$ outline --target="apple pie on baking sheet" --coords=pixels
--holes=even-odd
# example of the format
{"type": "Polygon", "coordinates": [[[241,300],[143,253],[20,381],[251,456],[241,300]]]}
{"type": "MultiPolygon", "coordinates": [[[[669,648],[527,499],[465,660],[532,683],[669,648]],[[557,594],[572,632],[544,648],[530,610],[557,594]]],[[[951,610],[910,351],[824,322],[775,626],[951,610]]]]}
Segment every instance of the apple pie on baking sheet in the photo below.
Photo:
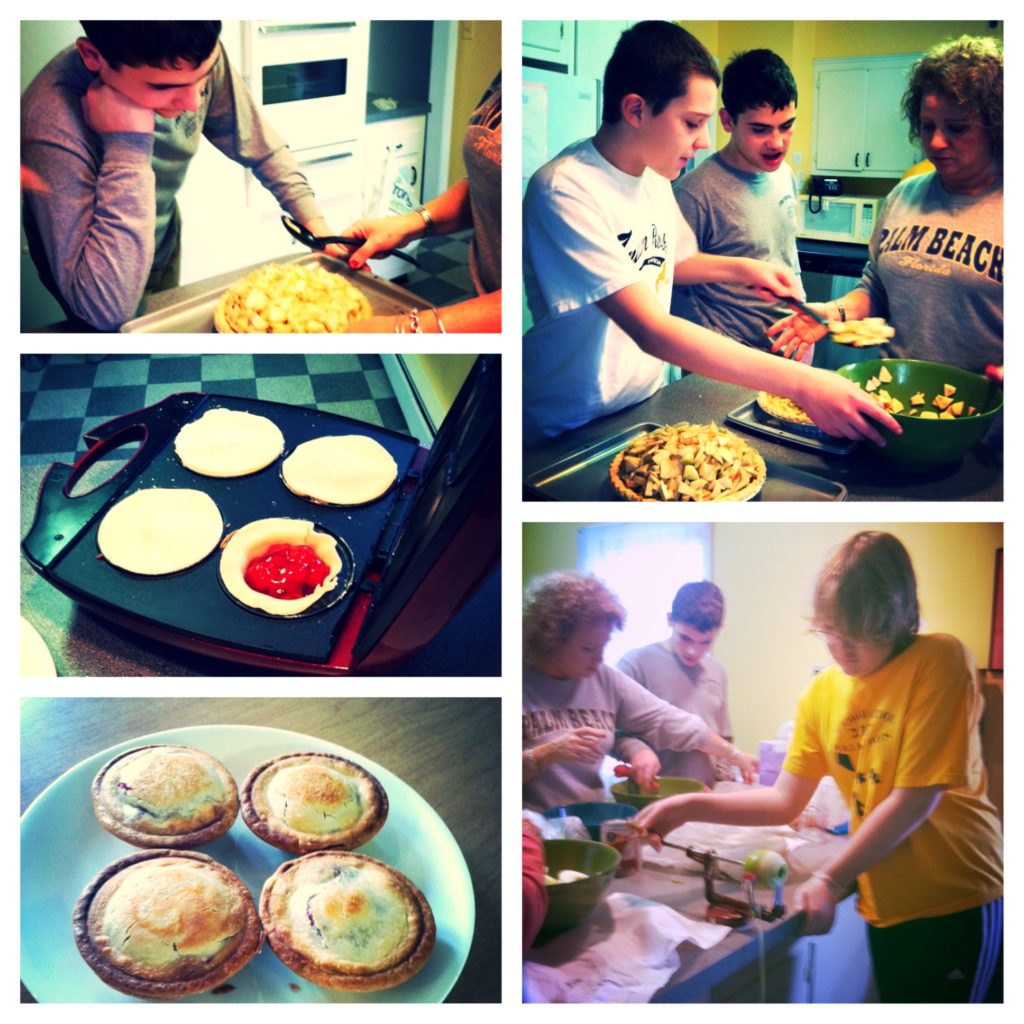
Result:
{"type": "Polygon", "coordinates": [[[640,435],[615,457],[610,468],[611,481],[620,497],[633,501],[746,501],[756,496],[764,486],[766,471],[764,460],[755,449],[732,433],[714,424],[696,425],[683,422],[640,435]]]}
{"type": "Polygon", "coordinates": [[[298,264],[268,264],[255,270],[229,288],[217,303],[214,314],[214,324],[218,333],[345,333],[355,322],[372,316],[372,308],[365,295],[345,278],[317,266],[309,267],[298,264]]]}

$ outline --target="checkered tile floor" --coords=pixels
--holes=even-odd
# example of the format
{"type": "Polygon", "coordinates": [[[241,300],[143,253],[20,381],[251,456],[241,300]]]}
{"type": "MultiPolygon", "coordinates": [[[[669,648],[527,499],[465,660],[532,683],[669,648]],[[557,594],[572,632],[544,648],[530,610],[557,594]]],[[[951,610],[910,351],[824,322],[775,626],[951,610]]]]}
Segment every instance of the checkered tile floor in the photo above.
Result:
{"type": "Polygon", "coordinates": [[[51,355],[40,370],[21,369],[22,465],[34,465],[73,461],[86,450],[81,436],[89,429],[119,415],[157,402],[170,394],[185,391],[199,391],[275,401],[316,408],[404,432],[410,432],[378,356],[332,354],[232,355],[112,355],[95,364],[78,355],[51,355]]]}
{"type": "Polygon", "coordinates": [[[472,231],[466,231],[450,235],[423,238],[415,252],[419,267],[395,279],[395,283],[401,285],[435,306],[440,307],[475,297],[476,293],[469,271],[469,250],[472,231]]]}

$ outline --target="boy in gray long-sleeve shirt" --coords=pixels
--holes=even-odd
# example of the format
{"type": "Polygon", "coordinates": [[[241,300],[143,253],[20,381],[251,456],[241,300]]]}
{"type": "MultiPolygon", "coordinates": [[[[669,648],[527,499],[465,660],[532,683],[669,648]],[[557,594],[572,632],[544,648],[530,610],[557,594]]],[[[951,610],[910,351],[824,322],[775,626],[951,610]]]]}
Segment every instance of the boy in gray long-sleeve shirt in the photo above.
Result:
{"type": "MultiPolygon", "coordinates": [[[[709,581],[687,583],[678,590],[667,618],[671,634],[663,641],[629,651],[619,660],[618,669],[656,696],[681,710],[698,717],[728,742],[732,742],[733,733],[727,705],[727,685],[725,668],[709,651],[724,622],[724,598],[720,589],[709,581]]],[[[693,778],[711,786],[717,779],[715,759],[698,749],[657,748],[656,753],[661,765],[660,775],[693,778]]],[[[649,746],[642,739],[628,735],[618,738],[615,755],[628,762],[649,746]]]]}
{"type": "Polygon", "coordinates": [[[149,282],[170,286],[161,273],[175,261],[180,236],[175,198],[203,135],[230,158],[249,168],[292,217],[318,235],[330,234],[320,215],[312,190],[280,136],[263,120],[249,92],[219,45],[220,22],[83,22],[87,36],[57,55],[30,84],[22,99],[22,162],[48,184],[50,192],[26,195],[24,220],[31,252],[42,279],[74,323],[112,331],[135,315],[149,282]]]}

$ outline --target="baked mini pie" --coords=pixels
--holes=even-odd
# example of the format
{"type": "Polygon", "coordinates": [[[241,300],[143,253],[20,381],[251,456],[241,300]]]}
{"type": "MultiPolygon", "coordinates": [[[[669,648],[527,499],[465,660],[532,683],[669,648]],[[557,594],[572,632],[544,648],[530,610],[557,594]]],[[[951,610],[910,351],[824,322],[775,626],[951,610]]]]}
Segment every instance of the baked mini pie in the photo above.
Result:
{"type": "Polygon", "coordinates": [[[300,444],[283,462],[281,471],[283,482],[294,493],[318,502],[343,506],[360,505],[376,500],[389,490],[397,478],[398,467],[393,457],[379,442],[365,435],[323,436],[300,444]]]}
{"type": "Polygon", "coordinates": [[[97,535],[97,547],[107,562],[129,572],[149,576],[163,575],[182,571],[201,561],[213,551],[221,540],[224,528],[221,514],[212,497],[196,489],[152,487],[135,491],[113,505],[101,520],[97,535]]]}
{"type": "Polygon", "coordinates": [[[105,829],[124,841],[140,847],[191,848],[211,842],[227,832],[239,813],[239,799],[236,783],[223,764],[207,753],[187,746],[173,745],[151,745],[128,750],[115,756],[100,769],[92,784],[92,802],[97,819],[105,829]]]}
{"type": "Polygon", "coordinates": [[[642,434],[615,456],[610,468],[610,479],[619,496],[631,501],[746,501],[756,496],[764,486],[766,471],[764,460],[756,450],[732,433],[713,424],[695,425],[683,422],[642,434]]]}
{"type": "Polygon", "coordinates": [[[364,992],[388,988],[407,981],[423,967],[435,945],[436,929],[432,911],[423,893],[401,872],[365,855],[344,851],[320,851],[286,862],[264,883],[259,910],[268,943],[280,959],[296,973],[323,987],[364,992]]]}
{"type": "Polygon", "coordinates": [[[255,520],[229,534],[222,546],[219,568],[220,579],[228,593],[240,603],[272,615],[293,616],[304,612],[337,587],[344,564],[335,537],[317,528],[312,521],[283,517],[255,520]],[[264,577],[254,564],[269,559],[278,572],[264,577]]]}
{"type": "Polygon", "coordinates": [[[84,960],[107,985],[129,995],[158,1000],[173,999],[213,989],[243,968],[262,946],[262,928],[253,898],[239,878],[225,867],[200,852],[174,850],[148,850],[132,854],[107,866],[88,884],[73,907],[74,938],[84,960]]]}
{"type": "Polygon", "coordinates": [[[254,768],[242,785],[242,818],[254,834],[275,847],[298,854],[327,849],[351,850],[368,842],[384,825],[389,808],[387,795],[378,780],[358,764],[335,755],[315,753],[297,753],[277,757],[254,768]]]}
{"type": "Polygon", "coordinates": [[[294,264],[268,264],[255,270],[229,288],[219,300],[214,310],[214,326],[219,333],[339,333],[348,331],[355,322],[372,316],[372,308],[365,295],[342,275],[330,272],[319,266],[308,267],[294,264]]]}
{"type": "Polygon", "coordinates": [[[230,478],[248,475],[259,471],[276,460],[284,450],[285,440],[280,428],[268,418],[241,411],[215,407],[207,411],[198,419],[184,425],[175,437],[175,453],[185,467],[201,475],[222,478],[230,478]]]}

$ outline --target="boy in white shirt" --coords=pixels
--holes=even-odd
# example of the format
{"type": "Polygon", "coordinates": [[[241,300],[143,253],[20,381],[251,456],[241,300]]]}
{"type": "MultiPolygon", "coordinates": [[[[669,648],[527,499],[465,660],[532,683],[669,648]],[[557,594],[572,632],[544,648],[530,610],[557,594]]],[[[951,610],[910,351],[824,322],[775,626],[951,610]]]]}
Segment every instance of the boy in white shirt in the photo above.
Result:
{"type": "Polygon", "coordinates": [[[800,293],[793,271],[757,261],[700,254],[676,205],[670,184],[697,149],[708,147],[707,122],[715,112],[719,74],[708,51],[688,32],[669,22],[641,22],[623,33],[605,72],[603,123],[595,137],[573,144],[533,175],[524,202],[524,285],[535,324],[523,339],[524,433],[527,442],[563,432],[651,396],[666,382],[666,362],[718,379],[791,397],[825,430],[838,436],[883,439],[871,420],[899,433],[897,423],[861,390],[836,375],[750,350],[669,313],[672,284],[726,280],[747,285],[763,298],[800,293]]]}

